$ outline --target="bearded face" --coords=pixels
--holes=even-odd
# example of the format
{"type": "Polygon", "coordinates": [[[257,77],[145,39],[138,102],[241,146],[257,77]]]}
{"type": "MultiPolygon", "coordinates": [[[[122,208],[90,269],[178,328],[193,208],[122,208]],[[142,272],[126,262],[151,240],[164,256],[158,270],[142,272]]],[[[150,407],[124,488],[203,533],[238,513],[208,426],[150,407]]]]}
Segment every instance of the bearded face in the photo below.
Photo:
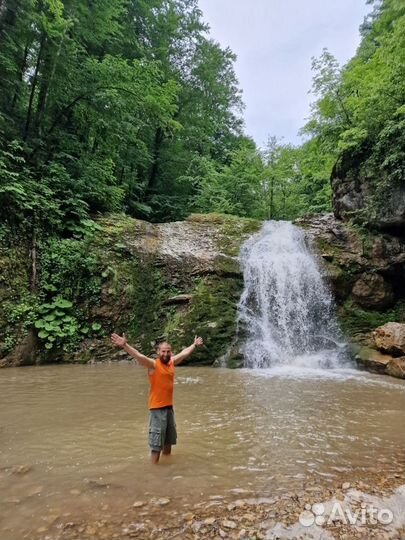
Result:
{"type": "Polygon", "coordinates": [[[158,352],[158,356],[162,363],[167,364],[170,360],[172,353],[170,344],[166,343],[162,343],[159,345],[158,352]]]}

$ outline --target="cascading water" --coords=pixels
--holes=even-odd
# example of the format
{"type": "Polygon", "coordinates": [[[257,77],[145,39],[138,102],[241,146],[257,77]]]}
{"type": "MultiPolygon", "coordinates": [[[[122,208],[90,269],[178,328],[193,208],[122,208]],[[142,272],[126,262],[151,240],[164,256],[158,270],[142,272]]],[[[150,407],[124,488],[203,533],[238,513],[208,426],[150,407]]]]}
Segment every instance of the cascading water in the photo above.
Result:
{"type": "Polygon", "coordinates": [[[264,224],[261,232],[247,240],[241,250],[240,259],[244,274],[244,290],[238,306],[238,327],[239,337],[244,343],[242,350],[244,357],[245,367],[258,368],[265,368],[284,365],[301,367],[322,368],[347,367],[351,362],[348,356],[345,343],[335,317],[333,297],[323,279],[315,257],[307,246],[304,232],[289,222],[281,221],[269,221],[264,224]]]}

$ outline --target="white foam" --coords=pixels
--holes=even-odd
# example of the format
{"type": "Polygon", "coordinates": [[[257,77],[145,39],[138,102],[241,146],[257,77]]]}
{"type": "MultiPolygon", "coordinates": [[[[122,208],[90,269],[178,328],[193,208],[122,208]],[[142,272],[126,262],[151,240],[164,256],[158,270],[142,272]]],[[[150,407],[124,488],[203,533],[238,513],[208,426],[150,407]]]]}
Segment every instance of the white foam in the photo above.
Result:
{"type": "Polygon", "coordinates": [[[399,390],[405,391],[405,381],[397,380],[385,375],[379,375],[370,373],[353,368],[340,368],[330,369],[303,367],[298,367],[295,365],[283,365],[270,368],[252,369],[242,368],[241,371],[252,376],[267,378],[282,378],[298,380],[303,379],[333,380],[337,382],[343,382],[352,381],[363,385],[380,386],[388,388],[395,388],[399,390]]]}
{"type": "Polygon", "coordinates": [[[244,275],[244,289],[238,307],[238,329],[244,329],[247,335],[243,348],[246,367],[262,368],[294,364],[296,367],[331,368],[350,366],[352,362],[347,352],[347,346],[336,320],[333,297],[322,275],[321,268],[315,256],[310,249],[304,232],[289,222],[283,221],[269,221],[264,224],[260,233],[251,237],[243,244],[240,255],[240,260],[244,275]]]}
{"type": "Polygon", "coordinates": [[[185,377],[177,376],[175,380],[175,384],[199,384],[201,381],[202,380],[198,377],[185,377]]]}

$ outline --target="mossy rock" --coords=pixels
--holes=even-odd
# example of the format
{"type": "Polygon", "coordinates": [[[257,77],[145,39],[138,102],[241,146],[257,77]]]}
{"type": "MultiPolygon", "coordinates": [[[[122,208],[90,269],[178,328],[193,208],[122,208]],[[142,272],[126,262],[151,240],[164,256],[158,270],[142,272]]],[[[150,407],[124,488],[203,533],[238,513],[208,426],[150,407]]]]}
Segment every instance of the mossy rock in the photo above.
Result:
{"type": "Polygon", "coordinates": [[[233,257],[238,256],[241,245],[246,238],[260,230],[262,222],[254,219],[225,214],[213,213],[207,214],[192,214],[185,220],[192,223],[199,223],[211,225],[215,225],[217,232],[217,245],[219,250],[224,254],[233,257]]]}
{"type": "Polygon", "coordinates": [[[204,340],[204,347],[195,351],[189,362],[190,364],[211,365],[227,352],[233,341],[236,329],[236,315],[237,305],[243,286],[243,279],[222,279],[212,276],[199,280],[192,294],[192,299],[190,308],[182,312],[174,314],[167,322],[165,332],[168,340],[176,351],[191,343],[195,335],[201,335],[204,340]]]}
{"type": "Polygon", "coordinates": [[[369,341],[369,336],[372,331],[379,326],[381,326],[388,322],[392,321],[405,322],[405,304],[403,301],[399,302],[391,309],[384,312],[363,309],[356,305],[351,300],[347,300],[343,305],[338,308],[338,317],[342,328],[346,334],[356,341],[361,342],[365,342],[369,341]]]}
{"type": "MultiPolygon", "coordinates": [[[[182,248],[182,238],[189,239],[190,257],[186,246],[185,255],[162,250],[162,242],[169,236],[163,232],[166,224],[152,224],[119,214],[104,216],[97,220],[98,226],[93,237],[84,245],[97,262],[92,271],[97,273],[98,289],[77,299],[72,298],[76,315],[90,326],[95,320],[103,326],[100,336],[93,336],[93,341],[98,337],[106,340],[105,345],[82,349],[83,341],[70,353],[37,354],[42,362],[51,360],[67,362],[71,353],[72,361],[82,362],[115,358],[116,350],[111,347],[109,356],[109,332],[126,333],[130,342],[146,354],[153,354],[156,343],[162,339],[170,340],[176,352],[192,342],[195,334],[203,335],[205,346],[197,350],[190,359],[190,363],[210,365],[226,353],[233,343],[236,327],[236,309],[243,287],[243,280],[237,256],[244,240],[260,229],[261,223],[255,220],[220,214],[192,215],[186,220],[183,232],[181,222],[169,231],[179,231],[179,238],[174,238],[182,248]],[[209,258],[202,242],[198,256],[192,252],[193,242],[205,234],[208,238],[209,258]],[[183,302],[172,302],[175,297],[184,298],[183,302]]],[[[6,263],[0,270],[0,294],[6,294],[1,285],[6,284],[8,290],[18,291],[17,296],[3,298],[9,301],[26,297],[29,289],[30,260],[22,247],[15,257],[18,261],[17,272],[5,274],[6,263]]],[[[0,251],[0,259],[14,260],[5,249],[0,251]]],[[[42,296],[36,296],[36,304],[43,303],[42,296]]],[[[0,327],[8,324],[6,317],[0,327]]],[[[45,344],[39,341],[39,350],[45,344]]],[[[76,289],[72,280],[72,290],[76,289]]]]}
{"type": "Polygon", "coordinates": [[[227,351],[233,340],[236,328],[236,309],[243,287],[243,280],[237,257],[241,244],[251,233],[259,230],[261,224],[257,221],[219,214],[195,214],[186,219],[187,223],[204,224],[208,225],[206,234],[211,234],[218,246],[218,254],[214,260],[212,270],[206,274],[193,276],[184,261],[172,259],[163,262],[157,253],[149,254],[116,250],[114,246],[118,238],[125,243],[130,240],[135,230],[142,236],[142,221],[133,226],[127,219],[115,221],[113,217],[102,219],[109,232],[107,236],[101,235],[99,249],[105,265],[109,265],[113,270],[106,287],[111,293],[108,303],[122,306],[121,312],[115,310],[111,317],[118,331],[126,331],[128,338],[146,354],[153,354],[156,343],[164,339],[169,341],[176,352],[189,345],[197,334],[204,338],[205,346],[195,351],[188,363],[210,365],[227,351]],[[170,302],[177,295],[188,297],[185,303],[170,302]]]}

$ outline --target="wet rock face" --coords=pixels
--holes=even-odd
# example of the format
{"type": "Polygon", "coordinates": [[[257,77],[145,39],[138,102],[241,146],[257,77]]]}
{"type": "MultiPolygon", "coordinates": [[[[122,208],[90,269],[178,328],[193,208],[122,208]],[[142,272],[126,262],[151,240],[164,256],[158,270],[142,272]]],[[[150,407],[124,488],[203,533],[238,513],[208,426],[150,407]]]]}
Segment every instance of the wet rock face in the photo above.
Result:
{"type": "Polygon", "coordinates": [[[179,264],[190,274],[201,274],[215,271],[215,258],[221,254],[217,244],[217,240],[220,233],[219,227],[214,223],[210,223],[207,219],[207,222],[195,222],[191,221],[157,224],[143,222],[141,228],[132,236],[128,233],[125,238],[125,242],[129,250],[136,254],[148,255],[154,258],[157,265],[168,266],[172,265],[175,269],[179,264]]]}
{"type": "Polygon", "coordinates": [[[365,182],[361,181],[361,179],[347,172],[345,176],[343,171],[339,170],[339,168],[335,168],[331,180],[333,197],[332,195],[332,203],[334,214],[337,218],[342,219],[349,217],[356,211],[361,209],[363,207],[366,196],[370,194],[369,185],[365,182]]]}
{"type": "Polygon", "coordinates": [[[390,362],[387,367],[387,374],[397,378],[400,378],[405,379],[405,356],[398,358],[393,358],[390,362]]]}
{"type": "Polygon", "coordinates": [[[392,359],[390,355],[383,354],[380,352],[370,348],[366,347],[362,347],[356,355],[356,359],[358,363],[366,368],[370,371],[377,373],[386,374],[387,372],[387,367],[392,359]]]}
{"type": "MultiPolygon", "coordinates": [[[[369,370],[402,378],[404,369],[402,360],[393,357],[405,356],[405,352],[394,352],[392,342],[384,341],[385,348],[376,345],[373,331],[391,321],[405,324],[405,241],[399,237],[384,233],[373,233],[336,218],[333,214],[318,216],[311,216],[294,221],[297,225],[302,227],[307,231],[308,240],[318,254],[325,278],[330,283],[337,305],[337,310],[341,325],[348,338],[364,347],[362,354],[356,357],[357,361],[369,370]]],[[[391,339],[379,328],[377,334],[379,341],[391,339]]]]}
{"type": "Polygon", "coordinates": [[[405,184],[400,184],[402,185],[395,186],[388,195],[387,202],[380,211],[378,218],[378,223],[381,228],[403,230],[405,225],[405,184]]]}
{"type": "Polygon", "coordinates": [[[375,329],[373,333],[373,336],[376,348],[381,351],[396,357],[405,356],[405,324],[390,322],[375,329]]]}
{"type": "Polygon", "coordinates": [[[352,295],[357,304],[365,308],[374,308],[379,309],[388,307],[392,305],[394,300],[394,296],[391,284],[384,279],[382,275],[375,273],[363,273],[355,283],[352,290],[352,295]]]}
{"type": "Polygon", "coordinates": [[[385,234],[374,234],[357,228],[336,218],[332,213],[320,216],[312,216],[296,220],[295,224],[304,228],[307,233],[320,257],[320,261],[324,269],[325,276],[330,282],[338,304],[343,304],[347,299],[362,308],[380,311],[392,306],[397,300],[405,297],[405,244],[400,238],[385,234]]]}
{"type": "MultiPolygon", "coordinates": [[[[41,357],[43,344],[35,341],[35,332],[28,336],[17,331],[14,349],[0,360],[0,367],[37,363],[42,361],[89,362],[128,358],[122,351],[111,346],[109,335],[112,331],[126,334],[131,343],[148,355],[154,355],[156,343],[162,340],[169,340],[175,352],[191,344],[196,333],[203,337],[205,346],[197,350],[190,359],[190,363],[210,365],[227,352],[235,332],[237,306],[243,287],[243,278],[238,259],[240,246],[247,237],[260,229],[261,223],[255,220],[218,214],[194,215],[181,222],[154,224],[120,215],[111,215],[97,220],[100,227],[88,248],[95,259],[101,285],[97,298],[80,298],[74,307],[86,314],[86,320],[100,324],[103,330],[98,337],[82,338],[75,351],[52,351],[52,358],[41,357]]],[[[21,288],[23,292],[28,290],[29,282],[24,273],[21,288]]],[[[2,300],[7,289],[0,287],[2,300]]],[[[0,315],[0,347],[2,341],[0,315]]]]}
{"type": "Polygon", "coordinates": [[[38,347],[38,341],[35,334],[33,330],[30,330],[22,339],[13,350],[13,351],[4,358],[0,360],[0,367],[18,366],[33,365],[36,363],[36,355],[38,347]]]}
{"type": "MultiPolygon", "coordinates": [[[[332,182],[333,190],[333,208],[335,216],[342,219],[348,219],[353,216],[355,212],[362,209],[365,205],[367,199],[372,193],[372,188],[366,180],[360,181],[348,179],[333,178],[332,182]]],[[[405,186],[397,186],[388,193],[384,206],[373,219],[373,225],[383,230],[399,230],[405,226],[405,186]]]]}
{"type": "MultiPolygon", "coordinates": [[[[132,343],[146,354],[154,355],[156,342],[167,339],[175,352],[190,344],[197,333],[203,337],[205,346],[196,350],[189,360],[189,364],[210,365],[224,355],[232,342],[236,327],[236,309],[243,287],[243,279],[238,259],[239,249],[245,239],[260,228],[261,223],[254,220],[216,214],[190,216],[186,221],[158,224],[153,224],[128,218],[122,227],[116,217],[100,219],[102,228],[96,250],[101,253],[106,265],[112,268],[111,279],[104,284],[100,301],[94,309],[94,317],[103,321],[103,327],[120,332],[124,331],[132,343]]],[[[119,358],[118,352],[107,343],[90,344],[89,357],[103,360],[113,357],[119,358]]],[[[81,350],[77,356],[78,360],[84,355],[81,350]]]]}

